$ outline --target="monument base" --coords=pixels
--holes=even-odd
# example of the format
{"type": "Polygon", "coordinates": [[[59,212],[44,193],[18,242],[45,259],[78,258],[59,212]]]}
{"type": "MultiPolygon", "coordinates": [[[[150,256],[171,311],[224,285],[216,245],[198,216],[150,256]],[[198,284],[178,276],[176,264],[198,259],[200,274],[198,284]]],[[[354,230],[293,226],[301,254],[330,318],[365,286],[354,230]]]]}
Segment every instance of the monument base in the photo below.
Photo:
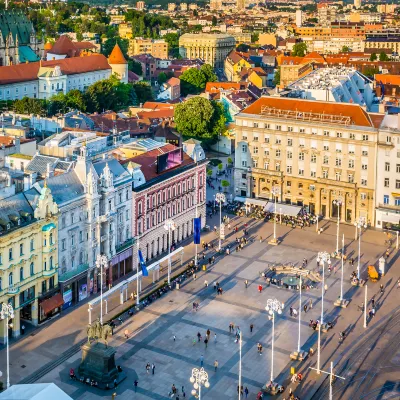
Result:
{"type": "Polygon", "coordinates": [[[106,344],[98,342],[94,343],[87,343],[82,346],[82,359],[79,367],[77,376],[79,380],[86,382],[89,378],[89,382],[93,381],[97,383],[96,387],[103,389],[110,389],[114,387],[114,381],[118,384],[124,379],[126,378],[126,373],[118,370],[115,364],[115,355],[116,351],[113,347],[104,345],[106,344]]]}
{"type": "Polygon", "coordinates": [[[276,395],[280,393],[279,390],[280,385],[276,382],[273,382],[272,385],[269,383],[265,385],[262,389],[262,392],[271,395],[276,395]]]}
{"type": "Polygon", "coordinates": [[[292,352],[290,355],[290,359],[296,361],[303,361],[307,356],[307,352],[301,350],[300,352],[296,351],[292,352]]]}
{"type": "Polygon", "coordinates": [[[342,300],[338,299],[334,302],[334,304],[336,307],[347,308],[347,307],[349,303],[349,301],[345,299],[342,300]]]}
{"type": "Polygon", "coordinates": [[[280,244],[280,241],[277,237],[276,239],[272,239],[269,241],[268,242],[269,245],[273,245],[276,246],[280,244]]]}

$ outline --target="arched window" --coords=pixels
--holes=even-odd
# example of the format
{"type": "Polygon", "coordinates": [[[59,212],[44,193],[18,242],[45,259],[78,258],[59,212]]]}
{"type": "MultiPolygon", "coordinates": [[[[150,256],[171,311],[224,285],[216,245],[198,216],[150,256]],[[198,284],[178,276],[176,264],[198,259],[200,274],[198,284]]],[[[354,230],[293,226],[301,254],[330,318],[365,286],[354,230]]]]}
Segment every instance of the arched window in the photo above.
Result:
{"type": "Polygon", "coordinates": [[[54,234],[50,233],[50,245],[53,245],[53,235],[54,234]]]}
{"type": "Polygon", "coordinates": [[[24,270],[22,266],[20,269],[20,281],[23,281],[24,277],[24,270]]]}
{"type": "Polygon", "coordinates": [[[11,271],[9,274],[9,286],[12,286],[13,284],[13,274],[11,271]]]}
{"type": "Polygon", "coordinates": [[[30,275],[33,276],[34,274],[34,265],[33,261],[30,265],[30,275]]]}
{"type": "Polygon", "coordinates": [[[50,256],[50,269],[53,269],[53,256],[50,256]]]}

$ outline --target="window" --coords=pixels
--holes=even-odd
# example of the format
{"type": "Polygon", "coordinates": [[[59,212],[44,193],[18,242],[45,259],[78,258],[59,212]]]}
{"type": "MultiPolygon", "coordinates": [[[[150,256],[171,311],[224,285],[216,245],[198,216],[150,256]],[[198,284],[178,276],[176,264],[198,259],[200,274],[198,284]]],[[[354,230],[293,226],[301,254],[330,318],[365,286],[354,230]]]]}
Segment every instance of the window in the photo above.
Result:
{"type": "Polygon", "coordinates": [[[269,156],[270,152],[269,154],[269,149],[264,149],[264,156],[269,156]]]}
{"type": "Polygon", "coordinates": [[[62,239],[61,243],[62,251],[65,251],[66,249],[66,239],[62,239]]]}
{"type": "Polygon", "coordinates": [[[387,136],[386,139],[386,143],[390,143],[393,141],[390,139],[393,139],[389,136],[387,136]]]}
{"type": "Polygon", "coordinates": [[[289,126],[288,125],[288,129],[287,127],[288,132],[293,132],[293,127],[289,126]]]}
{"type": "Polygon", "coordinates": [[[400,180],[396,180],[395,183],[395,187],[396,189],[400,189],[400,180]]]}
{"type": "Polygon", "coordinates": [[[303,176],[304,174],[304,169],[299,169],[298,174],[298,175],[303,176]]]}
{"type": "Polygon", "coordinates": [[[299,154],[299,159],[300,161],[304,161],[304,154],[305,153],[301,152],[299,154]]]}
{"type": "Polygon", "coordinates": [[[396,173],[400,173],[400,164],[396,164],[396,173]]]}
{"type": "Polygon", "coordinates": [[[384,196],[383,204],[387,204],[385,205],[389,204],[389,195],[384,195],[384,196]]]}
{"type": "Polygon", "coordinates": [[[328,171],[327,170],[323,170],[322,173],[322,175],[324,179],[328,179],[328,171]]]}
{"type": "Polygon", "coordinates": [[[275,166],[275,170],[279,172],[280,170],[280,165],[278,162],[275,166]]]}
{"type": "Polygon", "coordinates": [[[329,151],[329,145],[325,144],[324,143],[323,150],[325,151],[329,151]]]}
{"type": "Polygon", "coordinates": [[[324,137],[325,136],[329,136],[330,134],[330,132],[325,130],[323,132],[324,137]]]}
{"type": "Polygon", "coordinates": [[[389,187],[390,181],[389,183],[389,178],[384,178],[384,187],[389,187]]]}
{"type": "Polygon", "coordinates": [[[266,135],[264,137],[264,141],[265,143],[269,143],[270,141],[270,137],[266,135]]]}
{"type": "Polygon", "coordinates": [[[50,245],[51,245],[55,244],[53,242],[53,235],[51,232],[49,237],[50,245]]]}
{"type": "Polygon", "coordinates": [[[53,256],[50,256],[50,270],[53,269],[53,256]]]}
{"type": "Polygon", "coordinates": [[[275,127],[277,131],[281,131],[281,126],[280,125],[276,125],[276,127],[275,127]]]}
{"type": "Polygon", "coordinates": [[[353,145],[348,145],[348,153],[351,154],[355,154],[355,146],[353,145]]]}
{"type": "Polygon", "coordinates": [[[270,129],[270,124],[265,124],[265,129],[270,129]]]}
{"type": "Polygon", "coordinates": [[[247,160],[242,160],[242,167],[247,167],[247,160]]]}
{"type": "Polygon", "coordinates": [[[341,179],[341,173],[340,172],[336,172],[335,175],[336,181],[340,181],[341,179]]]}
{"type": "Polygon", "coordinates": [[[324,156],[323,159],[323,164],[329,164],[329,157],[328,156],[324,156]]]}
{"type": "Polygon", "coordinates": [[[341,158],[336,158],[335,163],[336,166],[339,167],[342,165],[342,161],[341,158]]]}
{"type": "Polygon", "coordinates": [[[389,162],[385,162],[385,171],[388,172],[390,171],[390,163],[389,162]]]}
{"type": "Polygon", "coordinates": [[[20,256],[24,255],[23,254],[23,244],[20,244],[19,248],[20,246],[20,256]]]}
{"type": "Polygon", "coordinates": [[[311,171],[310,174],[312,178],[316,178],[316,171],[311,171]]]}
{"type": "Polygon", "coordinates": [[[259,151],[258,146],[255,146],[253,149],[253,154],[258,154],[258,149],[259,151]]]}
{"type": "Polygon", "coordinates": [[[291,187],[291,181],[287,181],[287,185],[286,183],[287,187],[291,187]]]}
{"type": "Polygon", "coordinates": [[[349,133],[349,139],[354,140],[355,140],[355,134],[353,133],[349,133]]]}
{"type": "Polygon", "coordinates": [[[11,247],[9,250],[9,260],[13,260],[13,250],[11,247]]]}
{"type": "Polygon", "coordinates": [[[355,165],[354,160],[350,159],[348,163],[348,168],[354,168],[354,163],[355,165]]]}
{"type": "Polygon", "coordinates": [[[288,151],[287,154],[287,159],[292,159],[293,157],[292,158],[293,155],[291,151],[288,151]]]}
{"type": "Polygon", "coordinates": [[[300,128],[299,131],[299,133],[305,133],[306,129],[305,131],[305,128],[300,128]]]}
{"type": "Polygon", "coordinates": [[[9,274],[9,286],[12,286],[13,284],[13,274],[11,271],[9,274]]]}
{"type": "Polygon", "coordinates": [[[34,239],[31,239],[30,242],[30,251],[34,251],[34,239]]]}
{"type": "Polygon", "coordinates": [[[362,164],[362,170],[367,170],[368,169],[368,165],[366,164],[362,164]]]}
{"type": "Polygon", "coordinates": [[[2,255],[0,252],[0,265],[2,265],[2,255]]]}
{"type": "Polygon", "coordinates": [[[352,174],[348,174],[348,182],[350,183],[354,183],[354,175],[352,174]]]}
{"type": "Polygon", "coordinates": [[[311,157],[311,163],[316,163],[316,154],[312,154],[311,157]]]}
{"type": "Polygon", "coordinates": [[[368,141],[369,139],[369,135],[365,134],[362,135],[362,140],[364,141],[368,141]]]}
{"type": "Polygon", "coordinates": [[[361,200],[366,200],[367,196],[366,193],[361,193],[360,196],[361,200]]]}
{"type": "Polygon", "coordinates": [[[302,138],[300,138],[299,141],[299,147],[305,147],[305,140],[302,138]]]}
{"type": "Polygon", "coordinates": [[[74,213],[71,213],[71,224],[75,223],[74,222],[74,213]]]}
{"type": "Polygon", "coordinates": [[[338,138],[342,138],[342,133],[340,132],[336,132],[336,137],[338,138]]]}
{"type": "Polygon", "coordinates": [[[292,166],[290,165],[288,165],[286,169],[286,171],[288,174],[292,174],[292,166]]]}
{"type": "Polygon", "coordinates": [[[24,270],[22,266],[20,269],[20,282],[23,281],[24,277],[24,270]]]}
{"type": "Polygon", "coordinates": [[[247,153],[247,145],[243,144],[242,145],[242,151],[243,153],[247,153]]]}
{"type": "Polygon", "coordinates": [[[33,276],[34,274],[34,265],[33,261],[30,265],[30,276],[33,276]]]}
{"type": "Polygon", "coordinates": [[[256,159],[252,159],[252,166],[255,168],[259,167],[258,166],[258,160],[256,159]]]}
{"type": "Polygon", "coordinates": [[[75,235],[73,235],[75,234],[71,235],[71,246],[74,246],[75,242],[75,235]]]}
{"type": "Polygon", "coordinates": [[[258,123],[254,122],[253,125],[254,128],[258,128],[258,123]]]}
{"type": "Polygon", "coordinates": [[[400,198],[395,198],[395,204],[396,206],[400,206],[400,198]]]}
{"type": "Polygon", "coordinates": [[[363,150],[362,152],[362,156],[368,156],[368,151],[367,150],[363,150]]]}
{"type": "Polygon", "coordinates": [[[367,179],[365,178],[361,178],[361,185],[363,186],[367,186],[367,179]]]}
{"type": "Polygon", "coordinates": [[[281,155],[281,150],[277,149],[279,150],[276,150],[276,156],[278,159],[281,155]]]}
{"type": "Polygon", "coordinates": [[[280,137],[276,137],[275,142],[275,144],[281,144],[281,138],[280,137]]]}
{"type": "Polygon", "coordinates": [[[287,140],[287,144],[288,146],[292,146],[293,144],[293,139],[289,138],[287,140]]]}
{"type": "Polygon", "coordinates": [[[253,137],[253,141],[258,142],[259,141],[259,137],[255,135],[253,137]]]}
{"type": "Polygon", "coordinates": [[[264,169],[267,170],[268,170],[269,166],[269,162],[264,162],[264,169]]]}

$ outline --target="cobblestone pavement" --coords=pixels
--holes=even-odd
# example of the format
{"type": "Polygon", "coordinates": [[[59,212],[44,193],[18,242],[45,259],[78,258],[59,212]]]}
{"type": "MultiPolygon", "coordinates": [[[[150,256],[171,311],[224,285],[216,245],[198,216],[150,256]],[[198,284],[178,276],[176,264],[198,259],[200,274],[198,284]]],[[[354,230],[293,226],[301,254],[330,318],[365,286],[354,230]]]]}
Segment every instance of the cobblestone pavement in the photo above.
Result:
{"type": "MultiPolygon", "coordinates": [[[[175,290],[152,304],[117,328],[111,344],[117,347],[116,361],[127,373],[128,377],[117,389],[117,399],[167,399],[172,383],[181,390],[183,384],[189,399],[191,388],[189,380],[192,368],[200,365],[200,357],[204,355],[204,366],[210,376],[211,387],[202,392],[203,397],[211,399],[235,399],[238,378],[239,348],[228,328],[230,321],[241,327],[243,335],[242,358],[243,385],[249,387],[249,399],[254,399],[258,389],[269,379],[271,364],[271,324],[264,309],[268,298],[276,298],[285,303],[285,312],[275,320],[275,364],[276,380],[287,385],[291,365],[304,371],[305,379],[301,386],[292,387],[302,400],[312,396],[321,379],[308,368],[316,363],[316,356],[299,366],[289,361],[289,355],[297,346],[298,320],[289,316],[289,306],[298,307],[298,292],[266,286],[259,274],[270,262],[299,264],[306,257],[311,269],[317,269],[315,260],[317,251],[333,251],[336,241],[336,226],[328,221],[322,223],[326,230],[318,236],[312,228],[301,230],[278,225],[277,233],[283,240],[281,245],[274,247],[267,244],[273,229],[272,223],[266,224],[248,219],[250,237],[257,238],[261,235],[264,241],[255,240],[241,251],[219,259],[208,271],[199,273],[197,280],[187,280],[180,290],[175,290]],[[192,344],[199,331],[204,337],[207,329],[212,330],[208,349],[203,342],[192,344]],[[217,296],[212,286],[217,280],[224,290],[223,296],[217,296]],[[145,366],[147,362],[156,364],[155,375],[146,373],[145,366]],[[200,301],[199,312],[192,312],[192,301],[200,301]],[[122,334],[126,328],[132,333],[127,341],[122,334]],[[257,343],[263,344],[263,353],[259,355],[256,348],[257,343]],[[136,392],[132,389],[135,378],[140,382],[136,392]],[[213,362],[217,359],[219,363],[218,371],[214,372],[213,362]],[[261,293],[256,289],[260,282],[265,287],[261,293]],[[252,322],[255,328],[251,335],[249,327],[252,322]],[[243,282],[247,279],[250,283],[247,290],[243,282]],[[205,278],[211,286],[204,287],[205,278]],[[218,339],[214,343],[214,333],[218,339]]],[[[79,343],[84,336],[82,330],[87,318],[86,307],[81,307],[36,334],[17,343],[11,348],[12,368],[12,382],[16,382],[25,375],[35,372],[35,368],[58,359],[63,352],[76,345],[61,361],[55,363],[48,373],[38,378],[37,382],[54,382],[75,399],[111,398],[111,393],[90,388],[69,380],[69,367],[77,367],[80,358],[79,343]]],[[[389,259],[389,269],[382,281],[387,288],[379,303],[376,316],[369,324],[366,331],[362,326],[362,317],[356,306],[363,302],[364,289],[353,288],[349,283],[350,268],[346,263],[344,293],[352,301],[346,310],[336,309],[333,304],[340,292],[340,269],[337,261],[331,274],[327,274],[327,290],[324,303],[325,321],[334,320],[336,325],[332,332],[323,335],[322,348],[322,367],[326,369],[330,360],[338,360],[345,347],[360,344],[358,338],[365,333],[373,333],[376,325],[398,305],[394,288],[399,274],[398,254],[393,250],[389,259]],[[338,344],[338,331],[348,329],[349,335],[343,345],[338,344]]],[[[304,301],[312,299],[314,308],[303,315],[301,341],[303,348],[316,347],[316,335],[308,326],[309,319],[318,319],[320,315],[320,286],[303,292],[304,301]]],[[[383,232],[366,231],[362,239],[362,273],[365,277],[367,266],[375,263],[385,250],[383,232]]],[[[354,227],[344,226],[340,228],[345,235],[346,254],[357,256],[357,244],[354,240],[354,227]]],[[[348,351],[350,357],[360,357],[360,352],[354,347],[348,351]]],[[[369,291],[371,295],[378,291],[378,284],[370,284],[369,291]]],[[[193,253],[193,245],[185,248],[185,258],[193,253]]],[[[351,397],[343,390],[337,398],[346,399],[351,397]]],[[[244,219],[236,219],[233,224],[243,225],[244,219]]],[[[235,235],[231,232],[226,241],[234,241],[235,235]]],[[[0,352],[0,365],[4,362],[4,352],[0,352]]],[[[216,238],[210,232],[205,239],[216,238]]]]}

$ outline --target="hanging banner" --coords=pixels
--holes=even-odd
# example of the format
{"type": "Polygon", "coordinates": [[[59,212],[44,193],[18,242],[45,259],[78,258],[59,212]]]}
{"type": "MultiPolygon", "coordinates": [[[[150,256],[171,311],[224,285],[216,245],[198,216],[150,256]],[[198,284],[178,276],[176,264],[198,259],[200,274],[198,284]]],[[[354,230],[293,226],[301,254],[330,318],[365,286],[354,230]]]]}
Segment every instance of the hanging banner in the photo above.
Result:
{"type": "Polygon", "coordinates": [[[142,276],[148,276],[148,273],[145,262],[144,261],[141,250],[138,250],[138,256],[141,267],[142,272],[142,276]]]}
{"type": "Polygon", "coordinates": [[[200,244],[200,240],[201,224],[201,218],[199,217],[195,218],[194,219],[194,244],[200,244]]]}

